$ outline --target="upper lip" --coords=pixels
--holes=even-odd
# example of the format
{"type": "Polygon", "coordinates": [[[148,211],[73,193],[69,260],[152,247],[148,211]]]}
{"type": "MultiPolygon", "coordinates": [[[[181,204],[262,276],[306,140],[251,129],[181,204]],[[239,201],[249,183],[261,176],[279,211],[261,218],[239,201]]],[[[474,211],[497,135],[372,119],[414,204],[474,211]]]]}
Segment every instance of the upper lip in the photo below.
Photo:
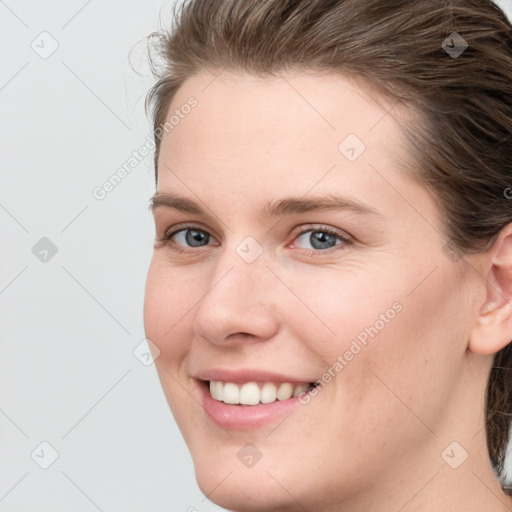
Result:
{"type": "Polygon", "coordinates": [[[217,368],[211,368],[200,371],[195,374],[194,377],[200,380],[217,381],[234,383],[261,382],[276,382],[299,383],[306,383],[315,382],[316,379],[309,380],[262,370],[252,369],[240,369],[236,370],[217,368]]]}

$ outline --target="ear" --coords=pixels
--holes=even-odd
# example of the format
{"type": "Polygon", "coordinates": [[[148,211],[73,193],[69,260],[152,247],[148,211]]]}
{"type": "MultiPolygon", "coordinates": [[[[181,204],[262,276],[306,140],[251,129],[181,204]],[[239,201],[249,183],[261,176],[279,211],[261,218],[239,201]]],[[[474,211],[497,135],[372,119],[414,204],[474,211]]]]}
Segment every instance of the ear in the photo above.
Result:
{"type": "Polygon", "coordinates": [[[468,349],[475,353],[482,354],[492,354],[496,353],[512,341],[512,222],[501,231],[492,246],[486,253],[483,278],[485,278],[486,296],[485,301],[481,306],[471,334],[468,349]]]}

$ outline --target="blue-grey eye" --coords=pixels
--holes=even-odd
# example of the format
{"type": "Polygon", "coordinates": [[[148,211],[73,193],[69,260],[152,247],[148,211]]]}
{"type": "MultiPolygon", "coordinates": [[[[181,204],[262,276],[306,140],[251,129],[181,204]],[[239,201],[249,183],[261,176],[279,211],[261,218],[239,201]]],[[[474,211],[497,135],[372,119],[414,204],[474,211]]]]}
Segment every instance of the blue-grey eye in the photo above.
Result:
{"type": "Polygon", "coordinates": [[[173,235],[176,239],[177,243],[191,247],[200,247],[208,244],[210,238],[209,234],[203,231],[192,229],[184,229],[177,232],[173,235]],[[181,241],[177,240],[181,237],[182,239],[181,241]]]}
{"type": "MultiPolygon", "coordinates": [[[[337,240],[341,240],[341,237],[328,232],[324,230],[308,230],[297,237],[297,240],[304,239],[310,244],[313,249],[318,249],[318,250],[331,248],[337,245],[337,240]]],[[[299,245],[302,248],[306,249],[310,249],[310,247],[306,247],[299,245]]]]}

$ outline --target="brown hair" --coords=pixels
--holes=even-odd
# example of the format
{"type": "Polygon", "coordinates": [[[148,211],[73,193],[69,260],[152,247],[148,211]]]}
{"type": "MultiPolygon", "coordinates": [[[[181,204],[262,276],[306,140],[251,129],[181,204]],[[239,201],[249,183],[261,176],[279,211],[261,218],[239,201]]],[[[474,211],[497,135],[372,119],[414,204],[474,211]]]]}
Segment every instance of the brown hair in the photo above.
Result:
{"type": "MultiPolygon", "coordinates": [[[[295,0],[186,0],[176,5],[171,29],[149,34],[149,56],[153,74],[159,79],[146,96],[146,113],[151,107],[155,137],[155,176],[156,180],[162,126],[175,93],[187,78],[205,70],[218,74],[224,70],[271,76],[288,69],[306,69],[346,73],[418,113],[413,122],[406,123],[404,130],[416,176],[436,197],[442,212],[450,257],[486,250],[506,224],[512,221],[511,195],[512,177],[512,26],[502,11],[489,0],[295,0]],[[453,31],[463,37],[468,46],[461,55],[450,53],[450,48],[456,46],[453,31]],[[163,60],[163,68],[158,69],[152,56],[153,50],[163,60]]],[[[491,461],[497,472],[502,474],[512,413],[512,349],[510,344],[496,355],[487,386],[486,415],[487,442],[491,461]]]]}

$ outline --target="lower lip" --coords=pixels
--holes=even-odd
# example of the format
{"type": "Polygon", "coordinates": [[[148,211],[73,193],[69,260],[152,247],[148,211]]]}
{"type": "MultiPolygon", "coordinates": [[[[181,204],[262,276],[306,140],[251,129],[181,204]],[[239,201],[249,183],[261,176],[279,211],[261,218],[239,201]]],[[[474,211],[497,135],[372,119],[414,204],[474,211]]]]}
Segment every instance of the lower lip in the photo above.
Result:
{"type": "Polygon", "coordinates": [[[230,405],[212,398],[209,391],[203,380],[200,383],[202,397],[202,401],[205,411],[210,418],[223,428],[235,430],[252,430],[266,425],[276,421],[289,414],[301,404],[298,397],[293,397],[289,399],[281,401],[277,400],[268,404],[246,405],[230,405]]]}

